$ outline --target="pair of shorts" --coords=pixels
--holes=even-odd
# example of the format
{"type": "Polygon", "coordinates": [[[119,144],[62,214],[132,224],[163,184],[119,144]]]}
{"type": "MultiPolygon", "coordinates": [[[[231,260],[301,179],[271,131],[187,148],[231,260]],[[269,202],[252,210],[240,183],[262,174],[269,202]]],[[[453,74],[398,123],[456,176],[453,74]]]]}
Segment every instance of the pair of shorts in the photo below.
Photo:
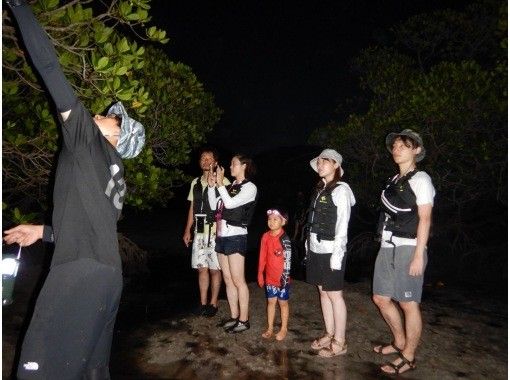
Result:
{"type": "Polygon", "coordinates": [[[344,289],[344,281],[346,261],[347,256],[345,253],[342,262],[341,270],[332,270],[330,267],[330,263],[331,253],[320,253],[320,254],[309,251],[307,256],[306,265],[306,276],[307,282],[314,285],[321,286],[323,291],[339,291],[344,289]]]}
{"type": "Polygon", "coordinates": [[[288,284],[283,288],[272,285],[267,285],[265,286],[266,298],[270,299],[271,298],[277,297],[278,300],[282,300],[285,301],[289,300],[290,294],[290,284],[288,284]]]}
{"type": "MultiPolygon", "coordinates": [[[[373,283],[373,294],[389,297],[398,302],[409,302],[413,301],[419,303],[421,302],[423,283],[424,278],[423,273],[419,276],[413,276],[409,275],[410,264],[414,256],[416,246],[407,246],[398,246],[394,248],[380,248],[375,263],[373,283]]],[[[427,264],[427,253],[425,250],[424,255],[424,271],[427,264]]]]}
{"type": "Polygon", "coordinates": [[[17,374],[18,379],[74,379],[91,378],[87,375],[101,373],[101,378],[109,378],[108,368],[114,325],[122,290],[122,277],[121,270],[98,262],[92,259],[80,259],[52,267],[38,297],[30,324],[23,342],[17,374]]]}
{"type": "Polygon", "coordinates": [[[216,243],[215,250],[217,253],[221,253],[228,256],[229,255],[237,253],[245,257],[247,250],[247,235],[245,234],[243,235],[239,235],[223,237],[216,237],[216,243]]]}
{"type": "Polygon", "coordinates": [[[215,249],[215,238],[216,238],[214,233],[209,234],[207,233],[195,233],[192,245],[192,249],[191,264],[192,268],[196,269],[203,268],[207,268],[215,270],[220,270],[220,267],[215,249]]]}

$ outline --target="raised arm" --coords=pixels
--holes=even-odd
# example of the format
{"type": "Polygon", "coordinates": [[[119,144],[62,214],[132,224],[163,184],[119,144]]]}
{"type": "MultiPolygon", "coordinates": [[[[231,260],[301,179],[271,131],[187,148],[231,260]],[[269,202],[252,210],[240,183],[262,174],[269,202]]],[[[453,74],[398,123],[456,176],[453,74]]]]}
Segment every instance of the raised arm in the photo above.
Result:
{"type": "Polygon", "coordinates": [[[23,0],[8,0],[6,2],[11,9],[13,15],[16,20],[27,51],[33,63],[43,80],[58,110],[61,114],[64,120],[68,119],[72,107],[76,102],[76,96],[72,88],[63,73],[53,46],[42,28],[35,17],[29,5],[23,0]]]}
{"type": "Polygon", "coordinates": [[[234,196],[230,196],[225,186],[218,187],[218,190],[225,207],[229,209],[237,207],[245,204],[251,202],[255,201],[257,192],[257,188],[251,181],[242,186],[241,190],[238,194],[234,196]]]}

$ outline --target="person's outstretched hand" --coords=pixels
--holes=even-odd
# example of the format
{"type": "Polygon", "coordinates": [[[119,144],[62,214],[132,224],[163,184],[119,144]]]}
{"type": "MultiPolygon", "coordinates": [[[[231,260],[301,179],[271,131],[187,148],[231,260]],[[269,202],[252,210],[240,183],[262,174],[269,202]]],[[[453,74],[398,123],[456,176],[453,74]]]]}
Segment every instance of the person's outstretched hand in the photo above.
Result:
{"type": "Polygon", "coordinates": [[[28,246],[34,243],[43,237],[43,225],[36,225],[22,224],[3,232],[5,235],[3,239],[8,244],[18,243],[21,246],[28,246]]]}

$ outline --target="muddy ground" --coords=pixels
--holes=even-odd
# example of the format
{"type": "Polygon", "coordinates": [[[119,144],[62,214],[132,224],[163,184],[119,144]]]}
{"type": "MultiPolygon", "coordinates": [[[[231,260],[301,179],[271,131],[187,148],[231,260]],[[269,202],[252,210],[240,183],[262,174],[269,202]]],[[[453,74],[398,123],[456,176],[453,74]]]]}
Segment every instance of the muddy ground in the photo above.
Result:
{"type": "MultiPolygon", "coordinates": [[[[192,304],[186,301],[191,298],[184,289],[192,289],[191,282],[182,288],[171,284],[162,291],[150,291],[134,283],[127,283],[118,317],[112,353],[111,371],[112,379],[374,379],[382,377],[377,366],[386,359],[372,352],[372,345],[391,340],[387,330],[370,298],[369,281],[346,285],[345,295],[348,311],[347,337],[348,353],[344,356],[331,359],[320,358],[309,348],[311,341],[322,333],[323,329],[318,297],[315,288],[301,281],[294,281],[290,303],[291,307],[290,332],[284,342],[266,341],[259,336],[264,330],[266,321],[264,293],[254,283],[250,283],[250,315],[251,329],[239,335],[228,335],[216,326],[221,319],[228,317],[228,306],[225,299],[220,300],[220,310],[217,316],[210,318],[192,316],[189,312],[192,304]]],[[[488,299],[482,294],[446,287],[426,286],[422,305],[424,322],[423,335],[417,358],[417,370],[405,374],[405,378],[420,379],[506,379],[508,375],[507,364],[507,299],[488,299]]],[[[14,304],[3,308],[3,378],[9,378],[17,344],[30,299],[41,268],[38,262],[21,268],[16,289],[16,300],[14,304]]]]}

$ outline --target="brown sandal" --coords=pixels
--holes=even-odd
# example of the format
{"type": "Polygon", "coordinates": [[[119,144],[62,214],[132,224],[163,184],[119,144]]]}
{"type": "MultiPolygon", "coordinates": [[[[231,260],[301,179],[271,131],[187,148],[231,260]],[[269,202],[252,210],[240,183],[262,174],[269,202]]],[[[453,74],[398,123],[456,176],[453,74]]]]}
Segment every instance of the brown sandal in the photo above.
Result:
{"type": "Polygon", "coordinates": [[[340,342],[333,338],[331,341],[330,346],[329,348],[325,348],[321,349],[318,353],[318,355],[322,357],[329,358],[345,354],[347,353],[347,345],[344,340],[343,344],[340,343],[340,342]]]}
{"type": "Polygon", "coordinates": [[[416,360],[409,361],[402,353],[399,353],[400,361],[401,359],[400,363],[396,364],[395,364],[391,362],[387,362],[383,367],[382,365],[381,370],[385,373],[393,375],[397,375],[412,370],[416,369],[416,360]],[[392,368],[394,372],[389,372],[384,370],[383,368],[384,366],[388,366],[392,368]],[[406,365],[408,365],[408,368],[404,370],[400,370],[406,365]]]}
{"type": "Polygon", "coordinates": [[[401,353],[402,350],[396,346],[395,342],[393,340],[392,342],[386,345],[381,345],[374,347],[373,351],[379,354],[384,355],[398,354],[401,353]],[[387,346],[391,346],[395,351],[384,353],[383,352],[384,348],[389,347],[387,346]]]}
{"type": "Polygon", "coordinates": [[[311,343],[311,348],[314,350],[320,350],[326,348],[327,348],[330,346],[332,339],[333,341],[334,336],[327,333],[325,335],[313,341],[312,345],[311,343]],[[323,339],[327,339],[328,340],[324,343],[321,343],[321,340],[325,340],[323,339]]]}

